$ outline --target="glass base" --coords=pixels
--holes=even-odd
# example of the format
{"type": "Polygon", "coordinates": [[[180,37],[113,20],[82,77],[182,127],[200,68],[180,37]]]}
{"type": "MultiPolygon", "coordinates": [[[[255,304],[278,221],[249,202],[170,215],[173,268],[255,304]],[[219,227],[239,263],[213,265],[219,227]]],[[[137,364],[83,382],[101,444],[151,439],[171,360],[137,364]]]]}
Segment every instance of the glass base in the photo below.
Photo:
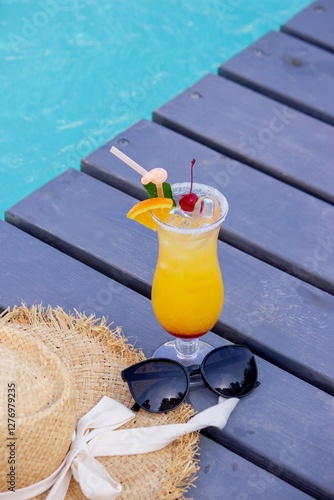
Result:
{"type": "MultiPolygon", "coordinates": [[[[186,367],[194,365],[200,365],[206,354],[210,352],[214,347],[203,341],[195,339],[184,341],[181,339],[175,339],[177,340],[170,341],[162,345],[154,352],[152,357],[157,358],[168,358],[177,361],[186,367]],[[176,349],[180,348],[180,343],[183,353],[176,349]]],[[[191,377],[190,386],[201,384],[202,383],[202,379],[201,375],[195,375],[191,377]]]]}
{"type": "Polygon", "coordinates": [[[161,357],[176,360],[184,366],[200,365],[207,353],[211,351],[214,347],[207,343],[196,339],[189,341],[181,341],[183,349],[182,350],[178,349],[178,344],[180,341],[180,339],[175,339],[177,340],[170,341],[160,346],[154,353],[152,357],[161,357]]]}

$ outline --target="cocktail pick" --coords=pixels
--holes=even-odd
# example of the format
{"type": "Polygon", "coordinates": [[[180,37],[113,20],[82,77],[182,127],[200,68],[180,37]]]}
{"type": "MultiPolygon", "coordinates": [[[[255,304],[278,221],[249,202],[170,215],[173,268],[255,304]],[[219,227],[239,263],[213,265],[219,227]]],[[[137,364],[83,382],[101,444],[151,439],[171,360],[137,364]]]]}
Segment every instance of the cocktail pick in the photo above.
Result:
{"type": "Polygon", "coordinates": [[[142,184],[145,185],[151,182],[156,185],[158,197],[164,197],[164,194],[162,184],[166,181],[168,174],[166,170],[162,168],[155,168],[149,171],[145,169],[132,159],[114,146],[111,146],[110,152],[116,156],[125,163],[140,174],[142,176],[141,181],[142,184]]]}
{"type": "Polygon", "coordinates": [[[166,170],[162,168],[154,168],[146,173],[142,178],[141,181],[142,184],[145,185],[151,182],[155,184],[156,185],[158,197],[164,197],[164,194],[162,185],[166,180],[168,175],[166,170]]]}

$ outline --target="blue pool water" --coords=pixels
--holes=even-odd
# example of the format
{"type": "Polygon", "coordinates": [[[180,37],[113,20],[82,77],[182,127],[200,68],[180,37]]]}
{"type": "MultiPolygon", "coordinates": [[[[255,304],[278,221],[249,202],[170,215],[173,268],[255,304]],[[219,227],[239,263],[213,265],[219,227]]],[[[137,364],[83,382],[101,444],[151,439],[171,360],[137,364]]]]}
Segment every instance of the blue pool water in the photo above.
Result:
{"type": "Polygon", "coordinates": [[[4,211],[49,180],[70,167],[80,168],[80,159],[141,118],[150,119],[152,111],[195,82],[208,72],[216,73],[219,65],[271,29],[279,29],[280,25],[308,4],[309,0],[86,0],[1,0],[0,7],[1,86],[0,163],[0,219],[4,211]]]}

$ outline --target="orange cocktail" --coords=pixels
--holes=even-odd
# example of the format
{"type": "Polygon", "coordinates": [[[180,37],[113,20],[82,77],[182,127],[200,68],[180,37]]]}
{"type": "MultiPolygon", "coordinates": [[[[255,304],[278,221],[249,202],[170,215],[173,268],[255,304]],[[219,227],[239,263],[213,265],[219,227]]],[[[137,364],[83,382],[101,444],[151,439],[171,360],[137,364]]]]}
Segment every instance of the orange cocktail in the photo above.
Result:
{"type": "MultiPolygon", "coordinates": [[[[169,343],[170,347],[176,348],[179,357],[194,357],[199,348],[199,343],[193,340],[208,332],[217,321],[222,310],[224,298],[223,282],[217,255],[217,241],[220,226],[226,215],[228,207],[225,197],[215,189],[201,184],[194,184],[193,189],[199,198],[211,203],[209,218],[207,213],[200,214],[199,209],[193,213],[185,214],[177,207],[164,223],[158,221],[159,254],[154,276],[152,290],[152,306],[157,319],[164,329],[176,338],[176,342],[169,343]]],[[[173,193],[176,203],[180,195],[189,191],[189,183],[172,185],[173,193]]],[[[170,357],[170,353],[162,351],[155,354],[170,357]]]]}

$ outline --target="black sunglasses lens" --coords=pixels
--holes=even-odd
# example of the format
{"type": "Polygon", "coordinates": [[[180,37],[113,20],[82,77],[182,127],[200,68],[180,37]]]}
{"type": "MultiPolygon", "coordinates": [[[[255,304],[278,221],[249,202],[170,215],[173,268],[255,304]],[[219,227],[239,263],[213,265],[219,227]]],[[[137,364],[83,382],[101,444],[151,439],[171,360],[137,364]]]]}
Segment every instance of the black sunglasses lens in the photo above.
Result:
{"type": "Polygon", "coordinates": [[[213,351],[206,356],[203,369],[205,379],[211,388],[224,397],[242,397],[250,393],[256,385],[257,379],[257,369],[255,359],[252,353],[246,347],[240,346],[227,346],[213,351]]]}
{"type": "Polygon", "coordinates": [[[165,360],[150,360],[137,364],[124,371],[125,378],[129,385],[133,397],[138,404],[143,408],[152,412],[164,412],[176,408],[185,398],[188,386],[188,379],[185,371],[183,367],[171,361],[165,360]]]}

